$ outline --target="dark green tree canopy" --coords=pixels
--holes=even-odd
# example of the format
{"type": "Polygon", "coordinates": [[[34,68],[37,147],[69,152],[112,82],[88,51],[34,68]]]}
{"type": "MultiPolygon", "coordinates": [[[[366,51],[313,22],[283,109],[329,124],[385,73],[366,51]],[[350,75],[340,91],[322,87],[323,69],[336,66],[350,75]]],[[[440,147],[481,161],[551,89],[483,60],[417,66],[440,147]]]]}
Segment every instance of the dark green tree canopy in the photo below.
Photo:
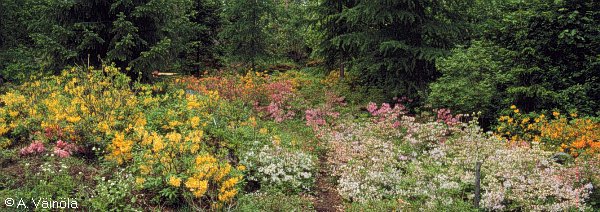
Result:
{"type": "Polygon", "coordinates": [[[452,47],[463,31],[461,22],[452,10],[462,1],[418,1],[357,0],[353,1],[326,1],[322,4],[324,17],[321,26],[327,28],[321,50],[328,63],[341,62],[347,62],[351,66],[351,70],[360,76],[364,84],[379,86],[390,96],[403,95],[416,97],[425,92],[428,83],[435,79],[438,75],[435,69],[434,61],[452,47]]]}
{"type": "Polygon", "coordinates": [[[541,1],[505,2],[496,8],[497,12],[489,12],[498,18],[479,21],[476,29],[480,30],[479,36],[469,47],[456,49],[453,55],[440,61],[438,68],[444,75],[430,86],[431,90],[429,101],[436,107],[448,107],[460,112],[468,113],[482,111],[488,122],[492,122],[500,111],[514,104],[525,112],[558,109],[562,111],[576,111],[580,114],[589,115],[597,115],[600,110],[600,81],[600,15],[598,2],[573,0],[559,1],[541,1]]]}
{"type": "Polygon", "coordinates": [[[268,21],[268,16],[271,16],[274,9],[272,1],[264,0],[255,0],[251,1],[243,0],[231,0],[224,3],[223,19],[227,22],[220,36],[226,42],[227,50],[231,62],[240,62],[254,67],[256,63],[266,59],[270,55],[268,48],[269,33],[267,33],[266,28],[268,21]]]}
{"type": "MultiPolygon", "coordinates": [[[[201,35],[215,36],[219,24],[217,10],[217,3],[209,0],[143,0],[139,1],[123,0],[102,1],[96,0],[91,1],[73,0],[66,1],[50,0],[23,0],[25,1],[6,5],[14,7],[20,6],[28,9],[22,10],[13,7],[12,12],[16,13],[7,29],[21,26],[27,26],[26,30],[21,29],[22,34],[10,36],[10,40],[19,40],[21,45],[3,45],[3,47],[15,52],[24,51],[31,57],[24,57],[24,62],[33,61],[43,69],[57,70],[67,65],[96,65],[113,62],[122,67],[131,67],[135,73],[142,72],[146,77],[152,70],[178,69],[185,65],[186,54],[195,54],[195,60],[211,60],[213,51],[204,51],[207,53],[196,55],[193,50],[202,51],[202,49],[193,48],[195,42],[201,42],[206,49],[213,48],[212,40],[201,35]]],[[[3,67],[17,62],[3,61],[3,67]]]]}

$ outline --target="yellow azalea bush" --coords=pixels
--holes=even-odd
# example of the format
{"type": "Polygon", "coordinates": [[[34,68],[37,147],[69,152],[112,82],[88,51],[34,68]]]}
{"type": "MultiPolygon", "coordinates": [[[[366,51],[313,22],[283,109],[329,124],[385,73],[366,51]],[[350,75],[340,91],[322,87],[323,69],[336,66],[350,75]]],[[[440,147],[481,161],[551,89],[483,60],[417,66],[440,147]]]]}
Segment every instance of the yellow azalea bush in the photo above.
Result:
{"type": "MultiPolygon", "coordinates": [[[[133,89],[129,89],[130,78],[122,74],[115,68],[109,67],[100,70],[91,70],[87,73],[73,69],[63,71],[61,75],[40,78],[32,76],[32,80],[0,96],[0,101],[3,105],[0,109],[0,121],[1,135],[11,140],[11,145],[20,145],[12,142],[27,142],[28,135],[34,135],[38,132],[46,131],[50,128],[61,128],[66,139],[89,149],[93,147],[104,149],[105,140],[114,135],[113,129],[117,127],[126,127],[131,124],[126,118],[141,112],[141,108],[136,110],[130,109],[138,106],[138,100],[133,89]]],[[[145,89],[150,90],[146,85],[145,89]]]]}
{"type": "Polygon", "coordinates": [[[586,117],[580,117],[575,113],[565,114],[555,111],[548,115],[544,114],[531,113],[527,114],[522,113],[517,107],[513,105],[508,113],[498,118],[499,123],[496,129],[496,135],[505,138],[512,144],[522,145],[523,144],[528,145],[534,142],[539,143],[550,150],[568,153],[575,157],[582,154],[593,155],[600,153],[600,124],[597,119],[586,117]]]}
{"type": "Polygon", "coordinates": [[[183,196],[192,205],[204,208],[213,207],[218,208],[230,203],[236,195],[243,176],[241,171],[227,159],[227,142],[212,133],[210,123],[215,128],[223,128],[219,124],[222,118],[218,115],[221,108],[230,108],[217,91],[209,91],[200,95],[192,94],[176,87],[160,83],[152,85],[133,82],[116,68],[106,67],[101,70],[82,70],[72,69],[63,71],[61,75],[35,78],[0,95],[0,148],[21,147],[34,143],[32,139],[42,140],[47,146],[57,141],[43,136],[44,132],[60,129],[61,139],[79,146],[85,156],[102,159],[117,166],[126,167],[134,172],[138,189],[146,190],[160,199],[176,199],[183,196]]]}

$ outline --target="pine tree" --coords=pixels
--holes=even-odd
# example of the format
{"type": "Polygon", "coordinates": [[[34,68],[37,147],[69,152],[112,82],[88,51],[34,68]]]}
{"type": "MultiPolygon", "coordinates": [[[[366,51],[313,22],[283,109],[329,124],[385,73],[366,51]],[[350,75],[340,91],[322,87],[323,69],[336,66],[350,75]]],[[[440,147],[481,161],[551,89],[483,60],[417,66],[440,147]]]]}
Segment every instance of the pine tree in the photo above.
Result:
{"type": "Polygon", "coordinates": [[[344,65],[349,58],[349,52],[342,45],[334,42],[334,39],[344,34],[349,33],[349,27],[348,22],[345,18],[341,16],[344,10],[352,7],[356,4],[356,0],[333,0],[329,1],[323,1],[317,8],[318,20],[316,24],[317,25],[317,29],[322,31],[321,37],[322,36],[320,45],[315,54],[325,59],[325,63],[328,68],[333,69],[335,65],[339,65],[340,77],[344,78],[344,65]]]}
{"type": "MultiPolygon", "coordinates": [[[[187,53],[194,49],[207,51],[214,47],[205,43],[215,40],[217,26],[210,21],[204,21],[207,9],[216,18],[216,8],[219,3],[214,0],[142,0],[138,1],[122,0],[101,1],[97,0],[86,1],[80,0],[67,1],[55,0],[23,0],[20,7],[10,6],[19,18],[10,19],[19,23],[14,25],[28,26],[26,30],[21,29],[26,36],[20,36],[19,46],[13,45],[6,47],[8,52],[25,52],[24,55],[30,55],[42,70],[59,70],[68,65],[96,65],[114,62],[120,67],[131,67],[133,71],[129,74],[134,77],[141,72],[144,79],[148,79],[151,72],[155,70],[180,70],[186,65],[187,53]],[[202,48],[194,47],[193,42],[200,42],[202,48]]],[[[23,62],[1,61],[0,66],[11,66],[11,64],[23,64],[23,62]]]]}
{"type": "Polygon", "coordinates": [[[271,54],[268,52],[269,36],[265,28],[268,23],[268,17],[273,10],[273,2],[266,0],[231,0],[225,2],[223,15],[224,19],[227,23],[224,28],[220,36],[226,43],[228,56],[232,62],[240,62],[255,68],[258,62],[263,61],[271,54]]]}
{"type": "Polygon", "coordinates": [[[460,1],[408,0],[397,1],[381,0],[357,0],[353,1],[326,1],[323,5],[327,15],[323,25],[326,30],[322,50],[326,56],[328,62],[348,60],[352,71],[359,72],[362,82],[367,85],[375,85],[381,87],[388,96],[404,95],[413,97],[417,97],[425,91],[428,83],[435,79],[438,75],[435,69],[434,62],[436,58],[444,54],[458,38],[461,33],[461,25],[453,10],[460,1]]]}

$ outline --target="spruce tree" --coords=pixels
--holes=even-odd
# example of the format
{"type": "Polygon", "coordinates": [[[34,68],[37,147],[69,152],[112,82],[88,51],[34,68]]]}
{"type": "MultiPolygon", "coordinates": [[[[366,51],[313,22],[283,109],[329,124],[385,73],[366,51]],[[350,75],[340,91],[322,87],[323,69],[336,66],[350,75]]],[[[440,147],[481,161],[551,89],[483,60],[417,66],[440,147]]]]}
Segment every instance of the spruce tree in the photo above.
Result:
{"type": "Polygon", "coordinates": [[[266,0],[230,0],[225,2],[223,14],[226,23],[220,36],[226,44],[228,56],[231,62],[239,62],[254,68],[258,62],[263,61],[271,54],[268,52],[269,36],[265,28],[268,23],[268,16],[272,15],[273,7],[273,2],[266,0]]]}
{"type": "Polygon", "coordinates": [[[344,78],[344,65],[349,58],[349,52],[339,43],[335,43],[334,39],[344,34],[349,33],[349,26],[347,20],[342,15],[343,11],[354,6],[356,1],[354,0],[332,0],[330,1],[323,1],[317,8],[318,20],[316,23],[316,28],[322,32],[321,36],[322,36],[319,47],[315,52],[316,55],[325,59],[325,64],[330,69],[334,69],[335,65],[339,65],[340,77],[344,78]]]}
{"type": "Polygon", "coordinates": [[[194,0],[194,14],[192,21],[196,24],[195,32],[187,50],[185,54],[186,63],[183,68],[185,72],[199,74],[205,67],[215,67],[219,65],[218,57],[222,54],[222,50],[218,45],[217,37],[222,25],[222,21],[220,16],[221,2],[217,0],[194,0]]]}
{"type": "Polygon", "coordinates": [[[322,47],[323,54],[330,63],[335,60],[348,61],[352,71],[360,74],[360,78],[363,84],[379,86],[389,96],[403,95],[413,97],[417,97],[425,93],[428,83],[435,79],[438,75],[434,65],[435,59],[444,54],[458,38],[462,31],[461,23],[456,15],[454,10],[461,1],[407,0],[392,1],[384,0],[357,0],[353,1],[326,1],[323,5],[327,15],[323,25],[326,31],[322,47]]]}
{"type": "Polygon", "coordinates": [[[138,1],[122,0],[101,1],[97,0],[86,1],[80,0],[65,1],[59,0],[24,0],[17,3],[1,4],[11,9],[9,14],[15,14],[15,18],[5,19],[11,22],[7,30],[18,29],[21,35],[6,38],[2,32],[3,40],[10,41],[11,45],[1,45],[9,60],[0,60],[0,67],[14,67],[2,72],[12,72],[24,64],[37,64],[41,70],[59,70],[68,65],[96,65],[114,62],[120,67],[132,67],[130,74],[134,78],[140,71],[147,80],[151,72],[155,70],[179,71],[186,66],[186,60],[193,50],[211,52],[200,57],[214,57],[211,50],[215,46],[208,43],[215,40],[219,25],[214,23],[219,2],[215,0],[142,0],[138,1]],[[25,55],[21,58],[32,58],[20,61],[10,58],[16,55],[25,55]]]}

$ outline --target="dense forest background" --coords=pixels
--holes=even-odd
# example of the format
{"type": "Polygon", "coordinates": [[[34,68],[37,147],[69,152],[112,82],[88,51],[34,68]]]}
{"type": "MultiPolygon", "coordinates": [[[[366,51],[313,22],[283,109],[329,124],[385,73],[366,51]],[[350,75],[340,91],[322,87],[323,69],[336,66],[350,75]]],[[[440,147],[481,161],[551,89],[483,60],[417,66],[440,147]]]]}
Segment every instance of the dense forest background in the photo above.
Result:
{"type": "Polygon", "coordinates": [[[475,0],[463,1],[401,0],[395,1],[373,0],[332,0],[328,1],[306,0],[114,0],[25,0],[19,1],[1,0],[0,6],[0,73],[4,80],[18,82],[38,73],[54,73],[67,66],[96,66],[113,63],[127,71],[131,77],[151,81],[151,72],[156,71],[200,74],[207,70],[230,68],[237,70],[257,69],[264,70],[282,70],[307,67],[325,72],[338,72],[340,79],[348,81],[354,92],[389,100],[393,97],[405,96],[415,100],[415,105],[450,108],[461,113],[482,112],[483,122],[490,122],[500,110],[514,104],[526,111],[557,109],[593,115],[599,111],[600,43],[600,2],[585,0],[475,0]]]}
{"type": "Polygon", "coordinates": [[[0,0],[0,203],[0,210],[58,210],[66,207],[37,208],[41,200],[52,206],[68,201],[70,208],[95,211],[600,211],[600,1],[594,0],[0,0]]]}

